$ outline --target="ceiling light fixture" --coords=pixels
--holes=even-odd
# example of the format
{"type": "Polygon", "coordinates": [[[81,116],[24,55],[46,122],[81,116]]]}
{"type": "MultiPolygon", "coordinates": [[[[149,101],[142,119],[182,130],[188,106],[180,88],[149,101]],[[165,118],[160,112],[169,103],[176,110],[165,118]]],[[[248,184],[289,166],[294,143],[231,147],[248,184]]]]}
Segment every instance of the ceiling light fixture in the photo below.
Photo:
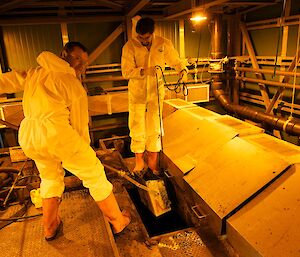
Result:
{"type": "Polygon", "coordinates": [[[207,20],[207,16],[203,14],[195,14],[189,19],[192,21],[196,23],[206,20],[207,20]]]}

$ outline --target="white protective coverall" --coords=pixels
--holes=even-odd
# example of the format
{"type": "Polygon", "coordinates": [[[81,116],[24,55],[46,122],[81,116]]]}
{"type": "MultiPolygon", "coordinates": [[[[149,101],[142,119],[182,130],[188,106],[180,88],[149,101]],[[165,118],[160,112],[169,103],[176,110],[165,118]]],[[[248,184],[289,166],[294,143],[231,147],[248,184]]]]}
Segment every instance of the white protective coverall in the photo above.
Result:
{"type": "Polygon", "coordinates": [[[122,74],[124,78],[129,79],[128,87],[129,97],[129,125],[131,141],[131,150],[135,153],[142,153],[146,150],[152,152],[158,152],[161,150],[160,133],[162,129],[160,126],[160,120],[164,96],[164,85],[161,78],[162,74],[158,68],[157,73],[158,77],[154,76],[141,76],[141,69],[158,65],[164,70],[166,64],[173,68],[178,72],[187,69],[181,60],[171,41],[165,38],[153,34],[150,51],[138,41],[135,34],[124,46],[122,52],[122,58],[121,62],[122,74]],[[159,114],[158,101],[160,104],[160,116],[159,114]]]}
{"type": "Polygon", "coordinates": [[[28,71],[26,75],[14,71],[0,75],[0,94],[24,91],[23,100],[23,109],[25,117],[21,124],[19,132],[19,142],[23,150],[27,156],[34,160],[40,173],[41,181],[41,194],[42,198],[61,197],[64,190],[64,168],[71,172],[83,181],[83,185],[89,189],[92,196],[96,201],[101,201],[108,197],[112,190],[112,185],[107,179],[102,165],[90,145],[90,140],[88,128],[88,108],[86,91],[80,82],[76,77],[75,70],[64,60],[49,52],[42,52],[37,59],[39,67],[28,71]]]}

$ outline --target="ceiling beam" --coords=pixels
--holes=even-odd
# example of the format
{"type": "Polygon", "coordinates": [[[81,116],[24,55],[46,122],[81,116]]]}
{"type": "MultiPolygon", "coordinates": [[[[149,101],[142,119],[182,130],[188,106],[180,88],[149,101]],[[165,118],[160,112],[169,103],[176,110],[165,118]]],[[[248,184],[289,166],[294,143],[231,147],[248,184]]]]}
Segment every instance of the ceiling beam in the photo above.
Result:
{"type": "Polygon", "coordinates": [[[140,0],[126,15],[126,16],[131,17],[132,17],[138,12],[146,5],[151,1],[149,0],[140,0]]]}
{"type": "Polygon", "coordinates": [[[96,2],[104,6],[109,7],[113,9],[121,10],[123,9],[122,5],[114,2],[115,1],[101,0],[96,0],[96,2]]]}
{"type": "MultiPolygon", "coordinates": [[[[166,19],[174,19],[181,16],[192,13],[193,12],[199,11],[203,11],[203,9],[207,9],[211,7],[223,4],[230,1],[231,0],[215,0],[207,3],[203,3],[202,5],[197,6],[193,8],[191,8],[175,13],[171,14],[166,16],[166,19]]],[[[166,8],[167,12],[168,12],[168,7],[167,10],[166,8]]]]}
{"type": "Polygon", "coordinates": [[[41,17],[19,18],[14,18],[10,19],[6,18],[7,19],[0,18],[0,25],[6,26],[15,25],[24,25],[43,24],[47,24],[74,23],[85,23],[106,22],[111,22],[122,21],[124,20],[124,16],[119,15],[111,16],[98,15],[92,16],[82,16],[78,17],[74,16],[70,17],[41,17]]]}
{"type": "Polygon", "coordinates": [[[93,63],[103,52],[124,30],[124,26],[122,22],[104,41],[89,55],[88,60],[89,64],[93,63]]]}
{"type": "MultiPolygon", "coordinates": [[[[241,22],[240,23],[240,29],[242,33],[243,39],[245,43],[246,47],[250,57],[253,68],[258,69],[260,68],[256,57],[254,48],[249,34],[246,27],[245,23],[241,22]]],[[[268,89],[264,83],[258,83],[264,103],[266,109],[267,109],[270,102],[268,91],[268,89]]],[[[260,80],[264,80],[264,78],[262,74],[260,73],[255,73],[256,77],[260,80]]]]}
{"type": "MultiPolygon", "coordinates": [[[[5,3],[1,5],[0,6],[0,12],[5,12],[9,10],[13,9],[17,7],[23,6],[26,1],[22,0],[12,0],[14,1],[10,1],[5,3]]],[[[37,0],[31,0],[34,1],[39,1],[37,0]]],[[[28,0],[27,2],[29,2],[28,0]]]]}
{"type": "Polygon", "coordinates": [[[92,6],[96,7],[99,6],[99,2],[96,2],[99,0],[92,0],[94,1],[89,0],[83,1],[50,1],[52,0],[44,1],[41,2],[38,0],[23,1],[25,0],[22,1],[22,6],[31,7],[40,7],[38,8],[47,7],[56,7],[60,6],[69,7],[80,7],[84,6],[87,7],[92,6]],[[39,1],[39,2],[35,2],[33,1],[39,1]]]}
{"type": "Polygon", "coordinates": [[[266,6],[274,5],[278,3],[276,0],[275,2],[267,4],[261,5],[259,5],[253,6],[239,12],[239,14],[245,14],[251,12],[253,12],[260,9],[265,7],[266,6]]]}
{"type": "Polygon", "coordinates": [[[279,2],[277,1],[273,2],[230,2],[226,3],[226,6],[239,6],[237,7],[242,6],[264,6],[273,5],[279,2]]]}
{"type": "MultiPolygon", "coordinates": [[[[58,15],[59,11],[60,10],[27,10],[25,9],[21,11],[10,11],[3,14],[2,19],[7,18],[14,18],[10,16],[16,15],[14,17],[26,14],[33,15],[39,17],[41,17],[42,14],[49,14],[54,16],[58,15]]],[[[79,14],[87,14],[85,15],[96,13],[99,15],[101,14],[105,14],[106,15],[112,12],[111,8],[110,10],[107,9],[99,11],[99,9],[93,9],[77,10],[79,9],[73,10],[68,10],[64,9],[64,11],[65,15],[70,14],[68,15],[79,14]]],[[[121,15],[121,14],[119,11],[118,13],[121,15]]]]}

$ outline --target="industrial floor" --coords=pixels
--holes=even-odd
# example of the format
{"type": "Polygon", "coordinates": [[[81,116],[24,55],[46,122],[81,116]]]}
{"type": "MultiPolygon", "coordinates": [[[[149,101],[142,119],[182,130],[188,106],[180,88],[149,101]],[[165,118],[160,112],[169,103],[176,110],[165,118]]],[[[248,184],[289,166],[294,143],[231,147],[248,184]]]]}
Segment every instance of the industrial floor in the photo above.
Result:
{"type": "MultiPolygon", "coordinates": [[[[225,245],[210,234],[206,227],[200,228],[186,228],[153,237],[149,237],[148,233],[135,206],[129,196],[124,184],[128,186],[128,182],[124,182],[123,178],[114,177],[110,178],[114,185],[114,192],[121,208],[125,208],[131,211],[132,217],[132,222],[121,235],[113,236],[110,226],[103,216],[90,196],[87,189],[80,188],[73,191],[64,193],[60,209],[60,214],[63,221],[63,231],[57,239],[51,242],[46,242],[43,237],[42,217],[40,216],[34,218],[12,223],[6,226],[0,230],[0,248],[1,256],[6,257],[30,257],[49,256],[53,257],[68,256],[76,257],[77,256],[91,257],[100,256],[106,257],[117,256],[127,257],[131,256],[150,257],[185,256],[198,257],[222,257],[233,256],[225,245]]],[[[21,205],[15,205],[0,213],[0,219],[5,219],[10,217],[20,209],[21,205]]],[[[24,216],[38,214],[42,211],[31,205],[24,216]]]]}

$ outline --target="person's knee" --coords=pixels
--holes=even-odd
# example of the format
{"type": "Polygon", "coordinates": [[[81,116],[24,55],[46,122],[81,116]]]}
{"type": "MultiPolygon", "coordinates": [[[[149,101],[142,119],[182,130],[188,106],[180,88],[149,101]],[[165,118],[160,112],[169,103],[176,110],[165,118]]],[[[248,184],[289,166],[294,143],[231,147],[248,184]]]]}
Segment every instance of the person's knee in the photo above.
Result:
{"type": "Polygon", "coordinates": [[[41,197],[44,198],[61,197],[62,193],[63,194],[65,186],[64,185],[64,181],[60,179],[56,180],[42,179],[40,188],[41,193],[41,197]]]}
{"type": "Polygon", "coordinates": [[[113,189],[113,187],[111,183],[107,180],[105,181],[101,181],[101,183],[94,184],[90,185],[89,190],[91,195],[95,201],[101,201],[107,198],[111,193],[113,189]]]}

